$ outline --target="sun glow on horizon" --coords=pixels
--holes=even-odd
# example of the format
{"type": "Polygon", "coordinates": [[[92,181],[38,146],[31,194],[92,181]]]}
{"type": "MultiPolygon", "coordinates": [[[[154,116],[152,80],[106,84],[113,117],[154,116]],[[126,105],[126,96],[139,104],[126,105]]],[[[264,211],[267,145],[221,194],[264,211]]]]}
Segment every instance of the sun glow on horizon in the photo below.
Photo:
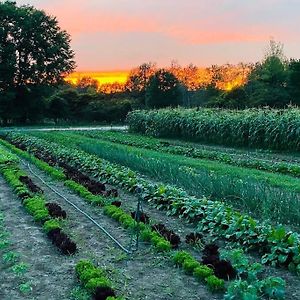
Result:
{"type": "MultiPolygon", "coordinates": [[[[169,71],[175,75],[179,81],[183,83],[191,92],[205,87],[212,83],[215,79],[213,78],[218,78],[215,83],[217,88],[224,91],[230,91],[243,85],[247,82],[248,76],[251,70],[251,66],[241,64],[237,65],[231,65],[227,64],[220,67],[216,66],[212,68],[196,68],[190,67],[184,68],[175,65],[167,69],[169,71]]],[[[136,74],[138,69],[134,69],[130,71],[123,70],[113,71],[79,71],[72,73],[65,78],[65,81],[74,85],[78,85],[79,81],[84,78],[90,78],[97,81],[99,90],[105,93],[110,93],[121,92],[125,90],[130,76],[136,74]]],[[[155,68],[151,71],[155,72],[157,69],[155,68]]]]}
{"type": "Polygon", "coordinates": [[[75,85],[77,84],[79,80],[85,77],[89,77],[97,81],[99,85],[112,84],[114,83],[125,84],[127,80],[129,75],[129,71],[105,71],[93,72],[85,71],[87,72],[78,71],[80,72],[76,72],[72,73],[65,78],[66,81],[75,85]]]}

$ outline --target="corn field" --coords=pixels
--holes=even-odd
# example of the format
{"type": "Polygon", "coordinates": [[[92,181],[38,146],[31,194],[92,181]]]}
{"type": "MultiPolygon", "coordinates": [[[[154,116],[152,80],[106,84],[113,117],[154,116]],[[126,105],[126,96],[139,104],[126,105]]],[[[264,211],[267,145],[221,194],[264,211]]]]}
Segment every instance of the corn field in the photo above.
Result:
{"type": "Polygon", "coordinates": [[[150,111],[143,110],[135,111],[129,114],[127,118],[129,126],[131,132],[140,133],[157,137],[165,137],[176,138],[200,142],[232,146],[259,148],[278,150],[300,151],[300,110],[296,108],[282,110],[266,109],[252,109],[240,111],[234,110],[208,109],[166,109],[150,111]]]}

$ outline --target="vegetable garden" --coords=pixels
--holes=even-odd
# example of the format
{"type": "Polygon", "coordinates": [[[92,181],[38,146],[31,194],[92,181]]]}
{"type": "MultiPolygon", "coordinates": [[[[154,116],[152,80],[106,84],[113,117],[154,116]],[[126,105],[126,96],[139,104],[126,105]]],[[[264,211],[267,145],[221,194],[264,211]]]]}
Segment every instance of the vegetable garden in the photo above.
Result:
{"type": "MultiPolygon", "coordinates": [[[[66,281],[65,299],[231,299],[300,299],[299,283],[300,269],[300,236],[297,231],[300,221],[299,208],[299,159],[297,155],[202,145],[174,140],[153,138],[129,133],[90,131],[46,132],[28,131],[24,133],[5,132],[0,141],[0,171],[9,192],[16,194],[12,200],[4,193],[0,208],[4,215],[4,204],[9,201],[12,206],[18,203],[18,216],[23,217],[40,233],[39,238],[49,250],[48,262],[51,266],[59,261],[61,272],[48,270],[53,278],[48,287],[54,288],[55,282],[66,281]]],[[[22,289],[33,297],[38,294],[39,286],[26,278],[13,280],[9,283],[16,293],[13,299],[23,299],[22,289]],[[16,281],[19,286],[17,290],[13,285],[16,281]]],[[[0,247],[4,267],[11,245],[6,237],[5,224],[1,222],[0,247]]],[[[130,122],[138,129],[138,117],[132,115],[130,122]]],[[[34,264],[27,269],[36,269],[34,264]]]]}

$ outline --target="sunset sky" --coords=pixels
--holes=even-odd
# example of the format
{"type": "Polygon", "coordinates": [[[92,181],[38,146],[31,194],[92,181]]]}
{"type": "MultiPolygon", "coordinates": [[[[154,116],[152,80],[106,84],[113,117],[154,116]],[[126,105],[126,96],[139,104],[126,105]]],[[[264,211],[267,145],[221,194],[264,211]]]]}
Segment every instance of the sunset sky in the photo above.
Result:
{"type": "Polygon", "coordinates": [[[212,64],[217,64],[245,62],[255,62],[262,58],[270,37],[284,43],[286,56],[300,58],[300,20],[299,16],[300,4],[299,0],[194,0],[18,0],[17,4],[30,4],[58,17],[61,27],[69,32],[72,37],[72,47],[76,53],[77,71],[127,70],[144,62],[154,61],[160,66],[169,66],[172,60],[176,60],[182,65],[193,63],[199,66],[208,66],[212,64]]]}

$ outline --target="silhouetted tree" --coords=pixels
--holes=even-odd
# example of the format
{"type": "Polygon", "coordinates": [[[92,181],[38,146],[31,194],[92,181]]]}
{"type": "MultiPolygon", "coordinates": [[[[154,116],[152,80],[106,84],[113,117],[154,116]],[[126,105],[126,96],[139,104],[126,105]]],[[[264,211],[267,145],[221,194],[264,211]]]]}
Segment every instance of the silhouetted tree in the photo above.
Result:
{"type": "Polygon", "coordinates": [[[84,92],[85,93],[90,91],[91,92],[95,92],[99,89],[99,85],[98,81],[90,77],[86,76],[79,79],[76,85],[76,89],[80,92],[84,92]]]}
{"type": "Polygon", "coordinates": [[[163,69],[161,69],[154,74],[150,79],[149,83],[146,89],[146,106],[150,108],[160,108],[170,106],[177,106],[182,104],[182,93],[178,79],[171,73],[163,69]]]}
{"type": "MultiPolygon", "coordinates": [[[[7,99],[13,103],[14,111],[2,117],[5,120],[13,118],[22,122],[35,117],[36,110],[32,108],[32,92],[41,99],[43,94],[38,94],[50,90],[40,87],[58,84],[62,81],[64,75],[74,70],[75,64],[73,60],[74,54],[70,47],[70,38],[68,34],[60,28],[56,18],[48,15],[44,11],[38,10],[31,6],[17,6],[16,2],[6,1],[0,3],[0,92],[2,96],[6,94],[4,102],[2,106],[6,106],[7,99]],[[12,98],[12,91],[16,93],[12,98]]],[[[37,109],[38,103],[35,103],[34,107],[37,109]]]]}
{"type": "Polygon", "coordinates": [[[249,77],[249,81],[245,89],[250,99],[250,103],[255,106],[263,106],[267,105],[273,107],[282,107],[286,105],[290,102],[290,97],[286,87],[287,83],[287,65],[284,58],[283,49],[283,45],[272,40],[271,39],[269,49],[266,54],[265,58],[262,63],[257,63],[249,77]]]}
{"type": "Polygon", "coordinates": [[[151,77],[156,71],[156,64],[149,62],[150,63],[145,63],[139,66],[138,68],[134,69],[130,72],[128,80],[126,84],[126,89],[130,92],[132,96],[140,99],[143,104],[145,104],[145,95],[147,86],[151,77]]]}
{"type": "Polygon", "coordinates": [[[297,105],[300,106],[300,60],[291,60],[289,64],[288,81],[288,88],[291,98],[292,103],[297,105]]]}

